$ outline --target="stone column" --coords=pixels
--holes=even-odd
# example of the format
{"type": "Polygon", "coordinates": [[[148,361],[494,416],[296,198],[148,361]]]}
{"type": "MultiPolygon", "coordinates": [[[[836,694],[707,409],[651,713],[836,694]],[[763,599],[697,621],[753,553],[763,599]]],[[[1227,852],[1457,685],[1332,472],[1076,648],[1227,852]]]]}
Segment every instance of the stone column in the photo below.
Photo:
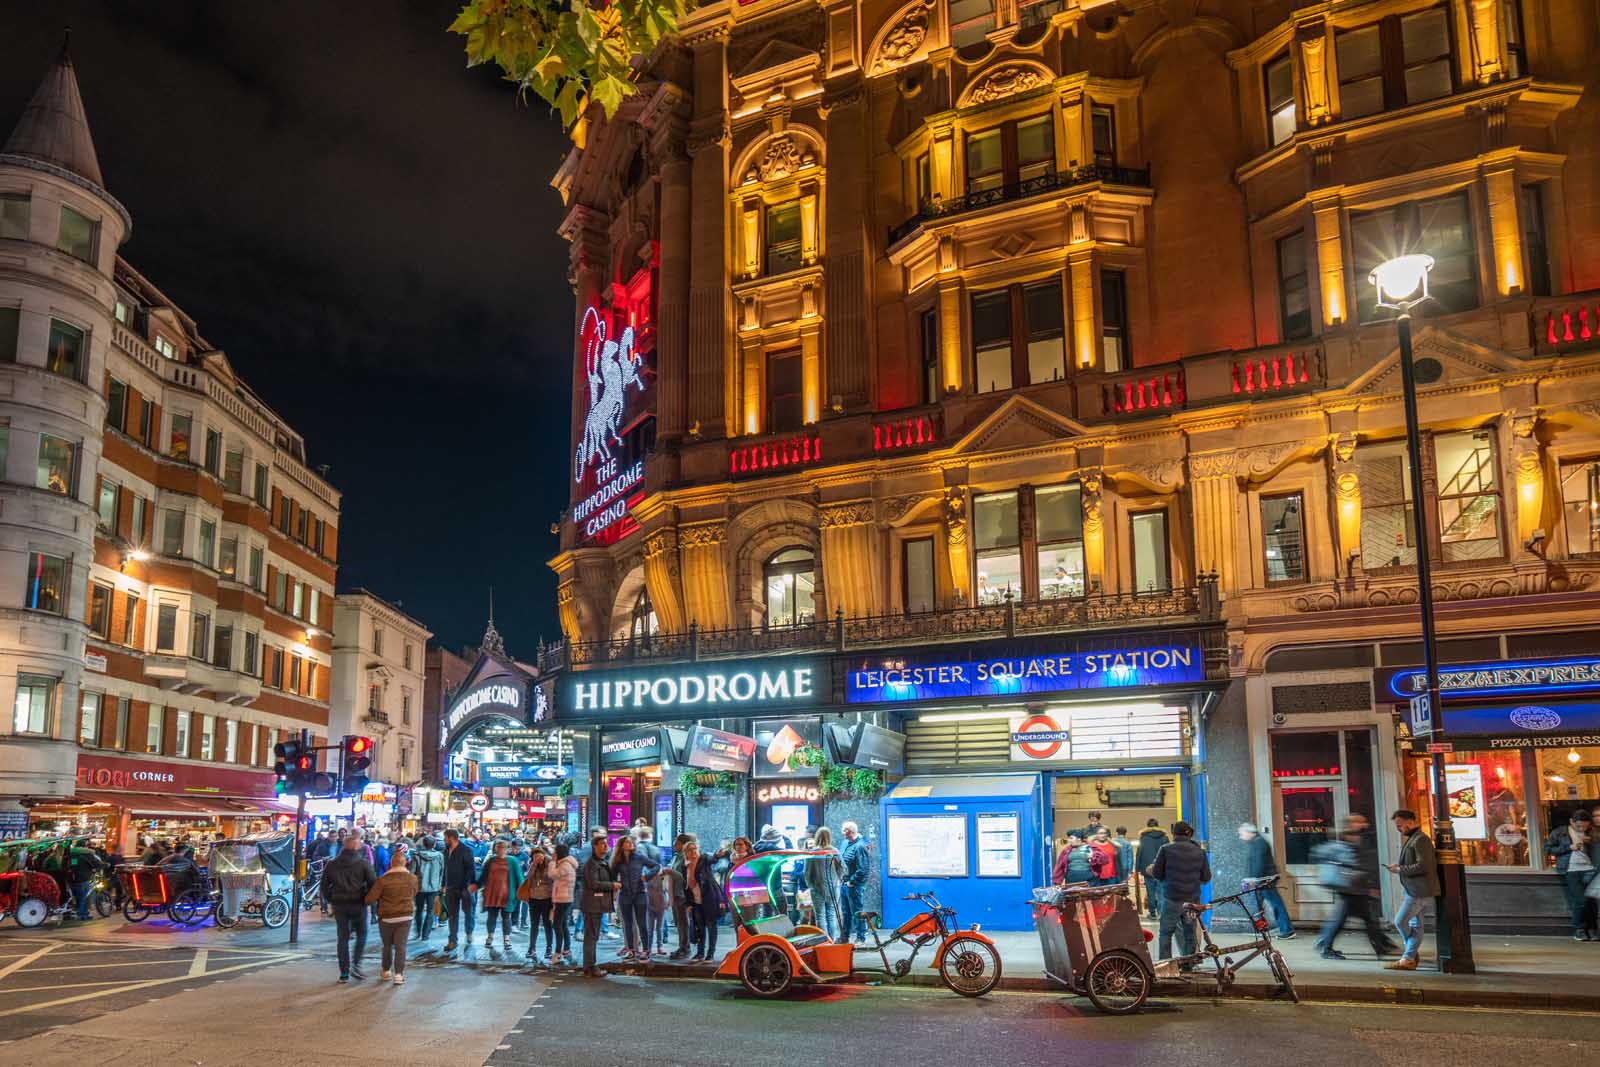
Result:
{"type": "Polygon", "coordinates": [[[1219,576],[1219,593],[1225,597],[1242,587],[1236,557],[1238,532],[1241,520],[1239,504],[1240,494],[1236,469],[1238,458],[1232,450],[1189,456],[1189,465],[1197,571],[1216,570],[1219,576]]]}
{"type": "Polygon", "coordinates": [[[825,103],[827,186],[824,205],[825,221],[822,256],[824,261],[824,343],[822,356],[826,386],[823,406],[828,406],[837,395],[847,411],[861,409],[870,402],[871,372],[868,345],[867,312],[870,292],[865,225],[872,213],[864,209],[873,195],[867,139],[864,91],[856,79],[853,83],[825,103]]]}
{"type": "MultiPolygon", "coordinates": [[[[1465,0],[1465,18],[1470,58],[1470,70],[1465,72],[1469,81],[1482,85],[1507,78],[1510,74],[1506,48],[1506,36],[1501,14],[1503,4],[1498,0],[1465,0]]],[[[1461,30],[1458,21],[1457,34],[1461,30]]]]}
{"type": "Polygon", "coordinates": [[[940,384],[946,394],[962,392],[965,386],[965,365],[962,335],[963,285],[958,275],[942,276],[937,284],[940,357],[940,384]]]}
{"type": "Polygon", "coordinates": [[[1080,370],[1093,370],[1098,364],[1096,302],[1092,249],[1086,248],[1069,253],[1068,274],[1071,297],[1072,352],[1076,368],[1080,370]]]}
{"type": "Polygon", "coordinates": [[[1518,191],[1512,150],[1483,165],[1485,197],[1487,202],[1495,276],[1495,291],[1502,296],[1518,295],[1525,289],[1521,235],[1518,216],[1518,191]]]}
{"type": "Polygon", "coordinates": [[[690,224],[690,163],[685,149],[686,123],[674,116],[658,123],[652,144],[660,165],[660,256],[658,273],[656,358],[657,368],[657,440],[660,447],[672,446],[682,437],[686,427],[686,389],[688,373],[691,233],[690,224]]]}
{"type": "Polygon", "coordinates": [[[1082,529],[1084,547],[1085,587],[1090,596],[1103,593],[1106,587],[1105,560],[1105,540],[1102,497],[1104,481],[1102,470],[1098,468],[1084,469],[1079,474],[1083,520],[1082,529]]]}
{"type": "Polygon", "coordinates": [[[880,569],[876,565],[876,543],[878,531],[875,521],[873,500],[858,500],[822,507],[820,514],[820,542],[823,559],[822,571],[830,610],[842,609],[848,617],[880,615],[878,591],[880,569]]]}
{"type": "Polygon", "coordinates": [[[1342,242],[1340,227],[1340,203],[1337,195],[1323,196],[1313,192],[1310,197],[1313,210],[1317,271],[1320,282],[1319,289],[1322,323],[1330,328],[1343,324],[1349,317],[1349,310],[1345,306],[1345,287],[1342,242]]]}
{"type": "Polygon", "coordinates": [[[968,526],[966,518],[964,494],[958,489],[950,489],[944,499],[945,551],[949,582],[957,606],[971,606],[973,602],[972,594],[970,561],[968,557],[968,526]]]}
{"type": "Polygon", "coordinates": [[[718,521],[681,526],[678,531],[678,548],[681,570],[680,576],[686,624],[695,623],[702,630],[727,629],[730,625],[728,563],[726,551],[726,526],[718,521]]]}
{"type": "Polygon", "coordinates": [[[694,113],[687,145],[691,168],[690,215],[690,265],[687,417],[704,437],[721,437],[736,424],[732,377],[727,364],[731,357],[725,230],[729,134],[725,101],[727,86],[725,29],[698,34],[692,41],[694,60],[694,113]]]}
{"type": "Polygon", "coordinates": [[[651,603],[662,631],[668,633],[683,633],[687,627],[682,602],[677,530],[670,526],[651,531],[644,540],[644,576],[651,603]]]}

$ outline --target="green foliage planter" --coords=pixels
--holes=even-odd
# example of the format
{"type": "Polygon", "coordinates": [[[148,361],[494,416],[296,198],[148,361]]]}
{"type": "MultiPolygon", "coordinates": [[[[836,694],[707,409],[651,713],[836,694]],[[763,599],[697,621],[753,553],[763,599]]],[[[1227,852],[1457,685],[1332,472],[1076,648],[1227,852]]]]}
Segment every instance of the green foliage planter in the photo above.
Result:
{"type": "Polygon", "coordinates": [[[819,779],[819,791],[823,797],[853,797],[868,799],[878,796],[884,790],[881,776],[873,770],[851,768],[834,765],[823,766],[819,779]]]}
{"type": "Polygon", "coordinates": [[[823,797],[834,796],[847,796],[850,792],[850,772],[848,768],[835,765],[823,766],[819,776],[819,791],[823,797]]]}
{"type": "Polygon", "coordinates": [[[685,796],[702,799],[709,793],[732,795],[738,791],[738,779],[733,773],[725,771],[721,772],[698,771],[682,775],[679,782],[679,792],[685,796]]]}
{"type": "Polygon", "coordinates": [[[861,798],[870,798],[878,796],[883,791],[883,782],[881,776],[875,771],[868,769],[857,769],[851,773],[851,790],[854,796],[861,798]]]}

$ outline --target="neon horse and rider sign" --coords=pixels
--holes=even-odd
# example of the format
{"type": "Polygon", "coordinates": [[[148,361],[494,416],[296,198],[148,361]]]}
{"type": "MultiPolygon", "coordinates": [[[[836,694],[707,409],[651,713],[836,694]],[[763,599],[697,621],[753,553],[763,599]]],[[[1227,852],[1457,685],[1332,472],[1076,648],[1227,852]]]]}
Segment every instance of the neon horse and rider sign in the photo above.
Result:
{"type": "Polygon", "coordinates": [[[612,326],[605,312],[593,305],[584,312],[579,340],[588,386],[588,403],[574,457],[574,479],[581,487],[593,469],[593,491],[572,506],[572,522],[582,524],[585,537],[596,538],[615,530],[627,517],[630,505],[630,491],[643,480],[643,459],[633,458],[625,462],[612,450],[625,444],[621,432],[631,386],[645,392],[644,355],[635,348],[635,331],[632,325],[625,326],[617,338],[609,336],[612,326]]]}

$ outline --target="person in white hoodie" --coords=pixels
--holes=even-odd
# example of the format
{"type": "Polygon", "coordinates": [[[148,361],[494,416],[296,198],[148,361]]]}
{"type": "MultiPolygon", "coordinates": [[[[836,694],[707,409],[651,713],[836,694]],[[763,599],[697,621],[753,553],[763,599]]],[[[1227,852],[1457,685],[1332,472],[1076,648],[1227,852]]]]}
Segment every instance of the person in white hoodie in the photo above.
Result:
{"type": "Polygon", "coordinates": [[[566,844],[557,844],[551,874],[552,880],[551,895],[554,911],[555,951],[550,960],[552,966],[559,964],[572,965],[570,917],[575,897],[579,866],[566,844]]]}

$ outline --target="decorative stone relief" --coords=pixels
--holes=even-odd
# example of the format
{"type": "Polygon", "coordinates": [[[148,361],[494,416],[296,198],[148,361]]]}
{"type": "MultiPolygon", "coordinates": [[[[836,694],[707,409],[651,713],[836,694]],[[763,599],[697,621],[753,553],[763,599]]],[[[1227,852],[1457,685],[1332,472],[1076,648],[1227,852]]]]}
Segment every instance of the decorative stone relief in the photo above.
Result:
{"type": "Polygon", "coordinates": [[[926,498],[917,494],[907,496],[885,498],[880,504],[880,514],[882,521],[891,524],[896,523],[926,498]]]}
{"type": "Polygon", "coordinates": [[[990,70],[969,87],[964,97],[963,105],[985,104],[1037,88],[1045,83],[1046,76],[1037,68],[1020,64],[1005,64],[990,70]]]}
{"type": "Polygon", "coordinates": [[[778,136],[771,140],[762,154],[756,159],[744,180],[764,182],[783,179],[801,170],[815,165],[815,155],[789,136],[778,136]]]}
{"type": "Polygon", "coordinates": [[[966,525],[964,501],[960,490],[954,489],[948,491],[944,499],[944,517],[947,533],[947,540],[952,551],[966,543],[966,525]]]}
{"type": "Polygon", "coordinates": [[[1195,478],[1203,478],[1220,477],[1232,475],[1238,462],[1238,453],[1231,450],[1201,454],[1191,454],[1189,458],[1190,475],[1195,478]]]}
{"type": "Polygon", "coordinates": [[[874,517],[874,503],[868,499],[825,506],[820,510],[819,526],[823,529],[866,524],[872,522],[874,517]]]}
{"type": "Polygon", "coordinates": [[[929,12],[925,6],[918,4],[899,18],[885,33],[879,42],[877,52],[873,58],[869,69],[872,74],[884,73],[911,60],[926,41],[929,27],[929,12]]]}
{"type": "Polygon", "coordinates": [[[692,548],[718,545],[726,542],[726,527],[722,522],[681,526],[678,532],[678,544],[684,548],[692,548]]]}
{"type": "Polygon", "coordinates": [[[1332,117],[1328,91],[1326,53],[1327,38],[1323,22],[1319,20],[1303,29],[1299,41],[1303,94],[1305,105],[1304,115],[1307,126],[1316,126],[1330,121],[1332,117]]]}
{"type": "Polygon", "coordinates": [[[1503,4],[1498,0],[1469,0],[1469,24],[1474,80],[1481,85],[1506,78],[1509,74],[1506,64],[1500,13],[1503,4]]]}
{"type": "Polygon", "coordinates": [[[679,570],[677,554],[678,540],[677,531],[670,527],[666,527],[651,532],[644,541],[644,557],[648,562],[664,556],[667,572],[674,577],[678,576],[679,570]]]}

